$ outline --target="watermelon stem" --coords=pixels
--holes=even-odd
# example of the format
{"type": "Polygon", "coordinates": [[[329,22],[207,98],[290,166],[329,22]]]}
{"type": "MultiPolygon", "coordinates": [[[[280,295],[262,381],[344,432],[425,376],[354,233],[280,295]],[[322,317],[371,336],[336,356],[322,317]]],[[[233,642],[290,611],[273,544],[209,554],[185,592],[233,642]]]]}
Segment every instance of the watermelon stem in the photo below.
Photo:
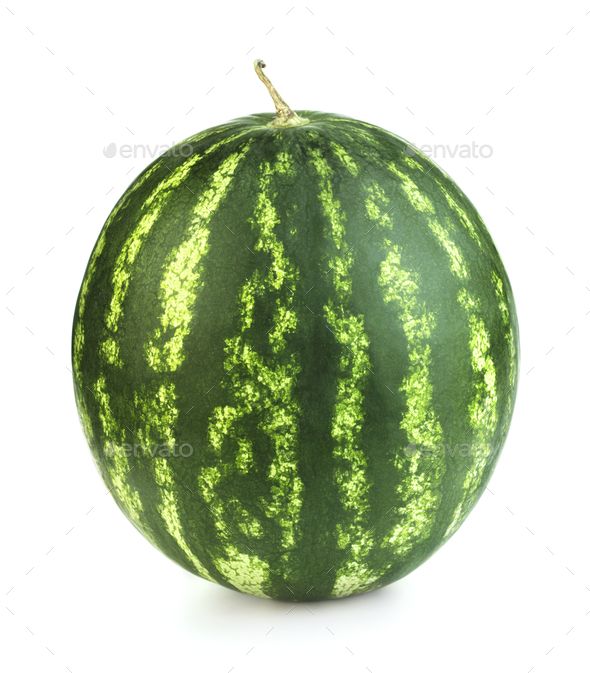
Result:
{"type": "Polygon", "coordinates": [[[266,87],[272,99],[276,109],[276,116],[269,125],[276,127],[287,127],[298,126],[307,123],[308,120],[297,115],[284,100],[270,80],[263,71],[266,66],[265,62],[258,58],[254,63],[255,72],[266,87]]]}

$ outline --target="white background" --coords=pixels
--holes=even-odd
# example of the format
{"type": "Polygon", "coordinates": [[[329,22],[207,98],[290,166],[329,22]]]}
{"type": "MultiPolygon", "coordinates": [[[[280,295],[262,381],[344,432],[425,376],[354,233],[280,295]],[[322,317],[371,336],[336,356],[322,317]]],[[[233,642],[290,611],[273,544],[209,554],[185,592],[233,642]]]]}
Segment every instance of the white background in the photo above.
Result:
{"type": "Polygon", "coordinates": [[[2,423],[0,599],[0,669],[7,672],[204,671],[208,673],[285,671],[394,672],[588,672],[590,664],[590,578],[588,409],[590,293],[588,206],[590,3],[580,0],[475,3],[467,0],[296,4],[292,1],[229,3],[7,0],[0,5],[2,245],[2,423]],[[490,228],[512,280],[520,319],[522,360],[518,402],[508,442],[488,490],[460,532],[426,564],[398,583],[373,594],[337,602],[295,606],[247,597],[199,580],[171,563],[137,534],[106,493],[85,444],[74,406],[69,358],[71,321],[77,292],[91,248],[113,203],[154,154],[202,129],[240,115],[271,109],[270,101],[251,69],[254,57],[264,57],[274,82],[293,107],[338,112],[380,124],[430,151],[470,196],[490,228]]]}

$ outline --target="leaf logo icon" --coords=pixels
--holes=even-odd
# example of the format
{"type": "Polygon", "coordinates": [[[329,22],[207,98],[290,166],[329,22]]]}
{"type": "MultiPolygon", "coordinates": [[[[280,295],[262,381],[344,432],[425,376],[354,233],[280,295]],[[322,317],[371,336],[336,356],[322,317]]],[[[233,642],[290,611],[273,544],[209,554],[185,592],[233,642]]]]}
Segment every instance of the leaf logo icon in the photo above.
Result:
{"type": "Polygon", "coordinates": [[[103,148],[103,155],[107,158],[112,158],[116,155],[117,147],[115,143],[113,142],[103,148]]]}

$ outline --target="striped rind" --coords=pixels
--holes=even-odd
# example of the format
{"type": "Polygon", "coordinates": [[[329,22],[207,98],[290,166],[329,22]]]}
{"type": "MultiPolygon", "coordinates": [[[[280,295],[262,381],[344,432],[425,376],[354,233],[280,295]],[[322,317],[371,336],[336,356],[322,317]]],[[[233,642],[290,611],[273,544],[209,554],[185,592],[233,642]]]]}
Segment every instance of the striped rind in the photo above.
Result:
{"type": "Polygon", "coordinates": [[[167,153],[142,173],[117,204],[100,234],[82,283],[74,323],[72,353],[76,398],[83,427],[103,476],[120,507],[149,540],[184,567],[202,577],[254,595],[300,600],[340,597],[377,588],[410,572],[456,531],[483,491],[508,431],[517,381],[518,333],[510,284],[494,246],[476,211],[450,178],[404,141],[369,124],[333,115],[303,112],[311,124],[284,130],[268,127],[269,115],[255,115],[206,131],[186,141],[188,154],[167,153]]]}
{"type": "Polygon", "coordinates": [[[395,468],[405,475],[398,488],[402,504],[399,509],[401,516],[384,541],[394,554],[405,555],[416,542],[427,537],[434,522],[436,507],[440,498],[440,481],[445,465],[439,455],[443,440],[442,428],[433,405],[433,387],[431,370],[432,351],[430,343],[436,323],[435,315],[427,310],[420,296],[419,279],[416,273],[403,266],[400,249],[389,242],[386,257],[381,265],[379,283],[383,290],[384,303],[395,303],[400,315],[404,332],[407,338],[409,367],[401,387],[405,395],[405,406],[400,426],[406,433],[408,444],[405,451],[398,457],[395,468]]]}
{"type": "MultiPolygon", "coordinates": [[[[159,326],[155,329],[146,346],[146,358],[149,366],[157,371],[175,371],[182,363],[184,358],[183,342],[190,330],[193,309],[201,283],[202,263],[208,249],[209,222],[226,194],[237,167],[248,150],[247,146],[238,152],[231,154],[224,160],[213,174],[205,190],[199,197],[193,209],[186,238],[177,248],[173,250],[165,267],[160,285],[160,294],[162,309],[159,326]]],[[[225,143],[221,142],[214,145],[212,149],[225,143]]]]}
{"type": "MultiPolygon", "coordinates": [[[[332,249],[327,265],[334,297],[323,306],[325,320],[339,347],[337,390],[331,424],[331,436],[334,443],[335,477],[345,511],[344,521],[337,528],[339,548],[348,550],[348,560],[337,570],[333,591],[333,596],[344,596],[364,590],[377,580],[378,576],[365,560],[374,542],[368,518],[369,508],[367,494],[369,487],[365,473],[367,457],[359,444],[359,435],[363,422],[363,407],[365,382],[370,372],[369,343],[362,316],[351,310],[352,286],[350,271],[354,257],[345,239],[346,217],[340,203],[333,193],[334,174],[328,162],[317,149],[311,153],[312,163],[318,175],[318,198],[325,218],[332,249]]],[[[355,163],[340,148],[335,153],[351,174],[356,175],[355,163]]]]}
{"type": "MultiPolygon", "coordinates": [[[[252,466],[252,442],[244,428],[245,423],[254,418],[260,431],[267,440],[273,456],[266,474],[270,487],[268,496],[260,503],[266,516],[276,521],[280,530],[278,542],[288,560],[288,552],[296,545],[297,523],[300,507],[301,481],[297,472],[297,431],[300,411],[293,395],[293,389],[299,370],[296,354],[286,353],[286,336],[296,328],[297,320],[292,307],[296,273],[274,231],[278,219],[269,191],[273,173],[288,173],[292,168],[280,154],[273,166],[266,162],[260,165],[260,188],[254,212],[249,222],[259,237],[254,248],[265,255],[267,263],[246,279],[239,295],[240,330],[237,335],[227,340],[225,367],[232,404],[214,408],[210,418],[208,433],[210,445],[219,454],[225,441],[235,446],[235,463],[205,468],[202,476],[204,491],[224,543],[222,556],[216,561],[217,569],[234,588],[265,596],[270,572],[269,565],[256,555],[249,553],[248,543],[242,551],[233,543],[226,522],[232,520],[232,509],[240,506],[235,501],[224,502],[224,479],[237,468],[241,474],[247,474],[252,466]],[[252,342],[256,306],[262,297],[272,300],[272,323],[265,336],[269,354],[263,357],[252,342]]],[[[262,534],[262,526],[256,516],[240,508],[239,521],[243,535],[254,540],[262,534]]]]}

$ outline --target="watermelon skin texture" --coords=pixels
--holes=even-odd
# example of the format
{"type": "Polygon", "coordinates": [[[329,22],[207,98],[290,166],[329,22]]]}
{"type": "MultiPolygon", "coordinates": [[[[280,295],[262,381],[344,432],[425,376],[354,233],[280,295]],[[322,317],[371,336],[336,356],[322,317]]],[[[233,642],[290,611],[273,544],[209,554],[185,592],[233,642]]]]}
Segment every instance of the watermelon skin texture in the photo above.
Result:
{"type": "Polygon", "coordinates": [[[515,398],[518,354],[517,320],[509,281],[491,238],[472,204],[446,174],[403,140],[373,125],[336,115],[307,111],[298,113],[309,122],[289,129],[269,126],[272,114],[254,114],[202,132],[158,158],[135,180],[111,212],[90,258],[76,307],[73,332],[73,367],[76,399],[85,434],[104,480],[124,514],[159,550],[196,575],[248,594],[297,601],[342,597],[380,588],[414,570],[457,530],[485,488],[507,434],[515,398]]]}

